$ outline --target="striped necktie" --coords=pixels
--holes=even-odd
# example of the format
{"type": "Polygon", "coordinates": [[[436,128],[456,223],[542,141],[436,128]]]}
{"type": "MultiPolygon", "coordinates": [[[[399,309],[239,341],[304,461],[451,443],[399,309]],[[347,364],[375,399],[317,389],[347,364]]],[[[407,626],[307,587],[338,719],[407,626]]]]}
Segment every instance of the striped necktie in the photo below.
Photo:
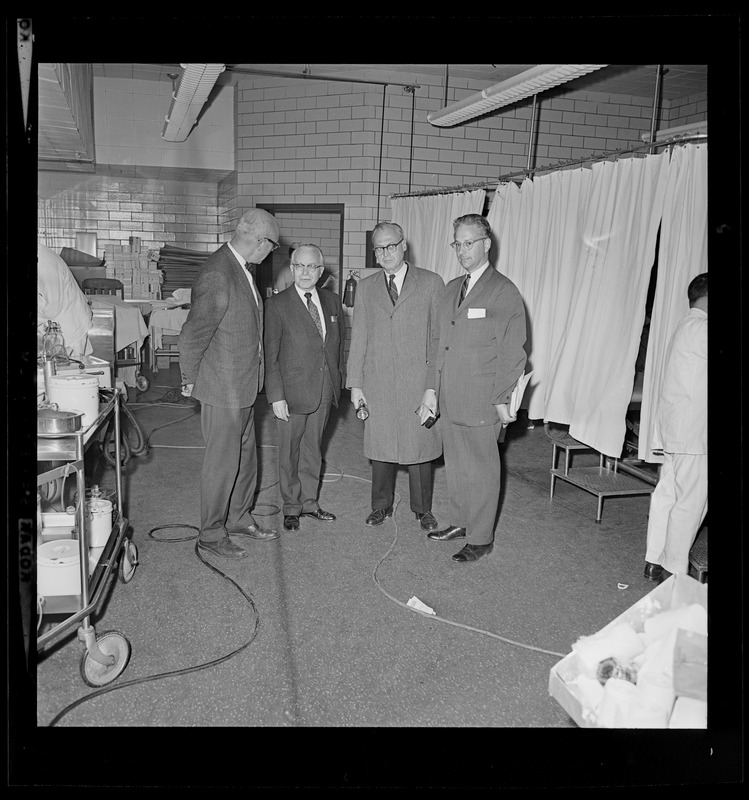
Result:
{"type": "Polygon", "coordinates": [[[389,282],[388,289],[392,303],[395,305],[398,298],[398,292],[397,288],[395,284],[394,276],[392,273],[389,277],[389,282]]]}
{"type": "Polygon", "coordinates": [[[459,302],[459,305],[463,303],[468,290],[468,285],[470,281],[470,274],[466,276],[466,277],[461,287],[459,302]]]}
{"type": "Polygon", "coordinates": [[[306,292],[305,297],[307,300],[307,307],[314,321],[320,335],[324,340],[324,336],[319,312],[316,306],[313,302],[311,292],[306,292]]]}

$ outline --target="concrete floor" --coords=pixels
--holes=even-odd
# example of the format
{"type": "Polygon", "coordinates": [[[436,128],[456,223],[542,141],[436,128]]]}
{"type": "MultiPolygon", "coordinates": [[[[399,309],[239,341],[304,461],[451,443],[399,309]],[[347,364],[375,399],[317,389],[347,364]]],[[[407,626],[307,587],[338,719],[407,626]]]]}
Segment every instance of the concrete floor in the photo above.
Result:
{"type": "MultiPolygon", "coordinates": [[[[281,530],[281,538],[267,542],[237,540],[251,549],[248,559],[210,561],[226,578],[196,557],[195,540],[162,541],[196,534],[188,527],[153,530],[164,525],[198,526],[202,441],[196,405],[189,401],[161,404],[160,397],[174,401],[179,377],[177,364],[152,376],[149,392],[130,398],[129,408],[149,442],[148,453],[132,458],[124,469],[124,502],[140,561],[130,583],[112,580],[93,622],[98,633],[114,629],[125,636],[133,649],[128,666],[115,682],[100,690],[85,686],[78,671],[83,647],[70,630],[38,655],[36,720],[43,727],[247,727],[278,728],[520,728],[569,729],[576,725],[548,691],[549,671],[579,637],[597,631],[655,587],[642,577],[649,497],[607,498],[601,524],[595,524],[596,497],[558,480],[553,501],[548,497],[552,446],[542,424],[530,427],[524,418],[510,427],[502,452],[503,470],[501,509],[493,554],[473,564],[457,564],[449,558],[462,544],[428,541],[409,509],[407,471],[398,472],[396,514],[377,529],[363,524],[370,507],[369,463],[362,455],[363,424],[356,419],[346,392],[327,429],[320,506],[338,515],[332,524],[302,518],[299,532],[283,531],[276,471],[275,422],[262,395],[256,405],[260,483],[255,514],[262,523],[281,530]],[[405,606],[413,595],[436,611],[433,618],[405,606]]],[[[433,510],[441,525],[448,525],[445,466],[437,462],[433,510]]],[[[100,485],[114,488],[114,470],[100,459],[93,467],[100,485]]],[[[594,454],[576,453],[571,465],[597,464],[594,454]]],[[[409,746],[416,748],[423,732],[414,731],[409,746]]]]}

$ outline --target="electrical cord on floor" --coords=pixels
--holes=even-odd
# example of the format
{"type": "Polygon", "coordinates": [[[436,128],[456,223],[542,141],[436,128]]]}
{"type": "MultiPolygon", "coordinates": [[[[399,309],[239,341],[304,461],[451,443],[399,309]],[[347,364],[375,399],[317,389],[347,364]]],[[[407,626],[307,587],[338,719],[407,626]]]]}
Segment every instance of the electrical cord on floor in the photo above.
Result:
{"type": "MultiPolygon", "coordinates": [[[[399,537],[396,514],[401,498],[398,493],[394,492],[395,500],[392,519],[396,529],[392,544],[385,554],[376,565],[372,575],[375,585],[389,600],[404,608],[417,613],[431,620],[444,623],[467,630],[488,636],[514,646],[549,655],[562,658],[568,654],[549,650],[516,641],[492,632],[454,621],[436,615],[432,615],[410,606],[388,593],[382,586],[377,576],[378,569],[388,557],[395,547],[399,537]]],[[[339,480],[344,477],[349,478],[371,484],[371,480],[352,475],[346,474],[341,470],[340,474],[329,480],[332,481],[339,480]]],[[[322,478],[325,479],[326,472],[322,478]]]]}
{"type": "MultiPolygon", "coordinates": [[[[49,724],[51,728],[65,715],[83,703],[112,691],[165,678],[193,673],[221,664],[243,651],[254,641],[260,626],[259,612],[252,598],[237,582],[203,558],[196,541],[195,554],[202,563],[234,585],[251,606],[255,619],[252,635],[244,644],[227,654],[211,661],[189,667],[110,685],[97,690],[71,703],[55,716],[49,724]]],[[[395,499],[392,518],[395,528],[395,535],[389,548],[375,566],[372,575],[375,585],[384,596],[397,605],[433,621],[446,624],[496,639],[510,645],[556,657],[564,658],[567,654],[549,650],[513,640],[495,633],[424,612],[408,605],[392,595],[384,589],[377,575],[379,568],[388,558],[398,542],[399,532],[396,516],[397,509],[401,501],[401,496],[394,491],[395,499]]],[[[172,523],[151,528],[148,535],[156,541],[168,542],[188,541],[199,537],[199,529],[195,526],[186,524],[172,523]],[[156,531],[168,529],[193,529],[195,534],[179,537],[158,538],[153,535],[156,531]]],[[[347,474],[340,470],[336,473],[323,472],[322,482],[335,482],[347,478],[371,484],[371,480],[358,476],[347,474]]],[[[152,430],[149,437],[158,429],[176,423],[194,415],[195,411],[186,416],[157,427],[152,430]]],[[[276,445],[259,445],[260,447],[272,448],[276,445]]],[[[262,488],[272,488],[276,483],[262,488]]]]}
{"type": "MultiPolygon", "coordinates": [[[[258,610],[251,595],[244,590],[236,581],[207,561],[200,552],[196,541],[195,553],[199,560],[214,572],[233,584],[251,607],[254,618],[254,626],[249,639],[233,651],[213,660],[192,666],[114,684],[98,689],[93,692],[78,699],[67,706],[53,718],[48,727],[54,727],[62,717],[83,703],[113,691],[166,678],[190,674],[216,666],[225,662],[246,649],[256,638],[260,625],[260,618],[258,610]]],[[[172,542],[196,539],[200,530],[193,525],[167,524],[149,530],[149,536],[156,541],[172,542]],[[172,528],[188,528],[199,532],[189,536],[160,539],[152,535],[157,531],[172,528]]]]}

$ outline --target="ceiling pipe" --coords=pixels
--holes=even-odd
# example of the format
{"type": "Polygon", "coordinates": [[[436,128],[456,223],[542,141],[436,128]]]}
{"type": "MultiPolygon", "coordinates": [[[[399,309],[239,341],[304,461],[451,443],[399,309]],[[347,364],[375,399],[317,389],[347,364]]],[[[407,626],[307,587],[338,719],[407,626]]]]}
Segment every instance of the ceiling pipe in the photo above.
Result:
{"type": "Polygon", "coordinates": [[[531,166],[532,154],[534,150],[534,142],[535,124],[537,100],[537,95],[533,94],[533,101],[531,113],[531,124],[529,138],[527,161],[527,169],[530,170],[531,166]]]}
{"type": "Polygon", "coordinates": [[[607,66],[603,64],[582,65],[578,64],[564,65],[551,65],[541,64],[504,81],[494,85],[427,115],[428,121],[433,125],[442,127],[456,125],[527,98],[549,89],[607,66]]]}
{"type": "MultiPolygon", "coordinates": [[[[656,79],[654,93],[653,110],[652,115],[650,136],[650,140],[654,142],[656,130],[658,109],[660,97],[661,83],[661,79],[663,72],[663,65],[659,64],[656,69],[656,79]]],[[[656,151],[654,147],[650,151],[651,154],[656,151]]]]}
{"type": "Polygon", "coordinates": [[[236,67],[237,66],[227,65],[227,71],[232,73],[296,79],[317,80],[339,82],[368,84],[382,86],[399,86],[407,89],[412,88],[422,88],[419,84],[410,83],[406,84],[389,81],[381,81],[350,77],[345,77],[322,75],[312,75],[310,66],[306,65],[305,70],[301,73],[291,73],[282,71],[260,70],[236,67]]]}
{"type": "Polygon", "coordinates": [[[181,142],[186,140],[220,75],[225,69],[225,64],[180,64],[184,71],[172,95],[172,101],[169,112],[165,118],[165,124],[162,133],[162,138],[167,141],[176,142],[181,142]]]}

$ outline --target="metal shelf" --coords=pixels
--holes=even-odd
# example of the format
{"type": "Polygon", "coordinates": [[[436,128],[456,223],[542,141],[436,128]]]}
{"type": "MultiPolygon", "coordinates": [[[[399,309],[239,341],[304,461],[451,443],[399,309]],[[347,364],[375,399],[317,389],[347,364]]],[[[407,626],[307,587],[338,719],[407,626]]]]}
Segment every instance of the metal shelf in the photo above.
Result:
{"type": "MultiPolygon", "coordinates": [[[[135,552],[135,557],[129,565],[133,570],[138,560],[134,545],[127,538],[128,520],[123,516],[120,447],[122,434],[120,412],[120,389],[99,389],[112,395],[100,407],[98,416],[88,428],[65,436],[37,434],[37,462],[67,462],[37,475],[37,486],[76,474],[78,500],[76,512],[80,563],[80,594],[45,597],[42,607],[36,611],[43,617],[67,615],[65,619],[37,636],[37,651],[81,622],[77,637],[87,645],[81,663],[81,672],[85,682],[93,686],[104,685],[118,676],[126,666],[129,658],[129,642],[120,634],[111,631],[98,640],[89,618],[97,609],[103,597],[107,580],[120,560],[126,561],[131,547],[135,552]],[[111,418],[114,422],[116,497],[117,505],[111,532],[94,567],[90,567],[88,542],[86,537],[85,508],[86,487],[84,458],[85,452],[111,418]],[[98,647],[101,640],[105,650],[98,647]]],[[[126,582],[132,573],[125,577],[121,572],[120,577],[126,582]]]]}
{"type": "Polygon", "coordinates": [[[600,466],[582,467],[566,472],[558,469],[551,469],[551,498],[553,498],[556,479],[564,481],[598,497],[598,505],[595,523],[601,523],[603,501],[605,497],[645,495],[652,494],[654,486],[630,475],[621,473],[609,466],[600,466]]]}

